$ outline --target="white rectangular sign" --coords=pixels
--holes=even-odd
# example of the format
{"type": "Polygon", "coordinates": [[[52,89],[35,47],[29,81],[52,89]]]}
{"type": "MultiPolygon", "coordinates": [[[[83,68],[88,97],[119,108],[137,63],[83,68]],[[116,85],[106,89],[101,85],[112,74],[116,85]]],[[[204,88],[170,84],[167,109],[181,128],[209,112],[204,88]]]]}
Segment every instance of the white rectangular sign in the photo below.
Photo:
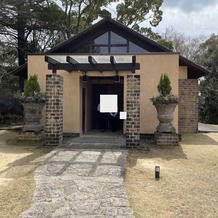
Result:
{"type": "Polygon", "coordinates": [[[100,95],[100,112],[103,113],[108,113],[115,112],[117,113],[118,111],[117,96],[118,95],[100,95]]]}
{"type": "Polygon", "coordinates": [[[124,119],[122,120],[127,119],[127,112],[120,112],[120,119],[124,119]]]}

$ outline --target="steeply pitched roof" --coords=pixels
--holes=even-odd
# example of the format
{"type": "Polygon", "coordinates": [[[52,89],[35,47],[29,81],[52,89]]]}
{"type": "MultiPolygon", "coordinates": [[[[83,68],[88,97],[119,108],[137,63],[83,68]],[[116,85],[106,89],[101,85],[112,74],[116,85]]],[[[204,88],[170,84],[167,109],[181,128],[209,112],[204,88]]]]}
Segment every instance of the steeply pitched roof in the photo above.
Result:
{"type": "MultiPolygon", "coordinates": [[[[168,52],[172,53],[172,51],[165,47],[146,37],[142,35],[120,23],[114,20],[109,17],[107,17],[76,35],[65,41],[59,44],[53,48],[46,52],[46,54],[59,53],[73,53],[85,44],[96,38],[104,33],[108,31],[112,31],[125,38],[127,38],[139,46],[151,52],[168,52]]],[[[179,60],[180,66],[188,66],[188,78],[198,78],[206,75],[210,72],[204,68],[185,58],[180,55],[179,60]]],[[[16,70],[16,74],[18,74],[19,70],[16,70]]],[[[26,72],[23,70],[22,68],[22,72],[26,72]]]]}
{"type": "Polygon", "coordinates": [[[135,43],[143,48],[144,48],[150,52],[172,52],[172,51],[164,47],[152,40],[118,22],[109,17],[107,17],[76,35],[65,41],[56,46],[47,52],[48,53],[64,53],[73,52],[86,43],[95,38],[110,30],[125,38],[131,39],[130,40],[134,43],[135,43]]]}

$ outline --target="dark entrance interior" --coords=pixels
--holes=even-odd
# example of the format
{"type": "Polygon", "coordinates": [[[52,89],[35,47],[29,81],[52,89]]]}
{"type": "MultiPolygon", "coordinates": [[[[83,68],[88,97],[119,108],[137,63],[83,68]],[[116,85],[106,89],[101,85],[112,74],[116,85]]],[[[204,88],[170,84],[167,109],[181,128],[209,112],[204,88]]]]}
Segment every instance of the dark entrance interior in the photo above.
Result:
{"type": "MultiPolygon", "coordinates": [[[[100,129],[100,117],[97,108],[100,101],[100,95],[103,94],[114,94],[118,96],[118,112],[116,118],[116,130],[122,130],[123,128],[123,121],[119,119],[119,112],[124,110],[123,109],[123,88],[124,90],[123,83],[123,78],[121,77],[119,83],[115,82],[114,81],[114,77],[109,77],[105,78],[101,78],[94,80],[93,79],[92,88],[92,129],[100,129]]],[[[111,129],[111,116],[112,115],[108,114],[104,117],[106,117],[108,125],[108,129],[111,129]]]]}

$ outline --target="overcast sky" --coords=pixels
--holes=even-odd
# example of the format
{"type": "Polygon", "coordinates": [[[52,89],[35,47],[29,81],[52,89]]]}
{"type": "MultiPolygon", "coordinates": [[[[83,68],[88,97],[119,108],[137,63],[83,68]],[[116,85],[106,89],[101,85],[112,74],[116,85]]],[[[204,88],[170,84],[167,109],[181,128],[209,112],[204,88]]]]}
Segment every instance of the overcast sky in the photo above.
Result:
{"type": "Polygon", "coordinates": [[[163,18],[160,24],[153,30],[159,32],[164,31],[166,27],[172,26],[176,31],[181,32],[187,35],[198,35],[203,34],[209,36],[213,33],[218,34],[218,0],[163,0],[162,11],[163,9],[163,18]]]}

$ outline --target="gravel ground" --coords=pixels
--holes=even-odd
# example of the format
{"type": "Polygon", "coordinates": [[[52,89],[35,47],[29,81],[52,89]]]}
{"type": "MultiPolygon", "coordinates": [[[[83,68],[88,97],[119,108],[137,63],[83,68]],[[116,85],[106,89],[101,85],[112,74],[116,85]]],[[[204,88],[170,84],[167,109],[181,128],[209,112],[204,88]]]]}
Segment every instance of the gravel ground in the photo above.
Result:
{"type": "Polygon", "coordinates": [[[174,147],[168,146],[162,147],[151,144],[150,145],[151,150],[147,152],[135,151],[131,151],[129,154],[126,169],[126,176],[125,183],[127,194],[129,198],[130,206],[133,210],[136,218],[157,217],[166,218],[175,217],[196,217],[200,218],[211,217],[218,217],[218,144],[218,133],[208,133],[206,134],[188,134],[183,136],[181,146],[174,147]],[[154,174],[154,169],[156,165],[160,166],[160,180],[155,180],[154,174]]]}

